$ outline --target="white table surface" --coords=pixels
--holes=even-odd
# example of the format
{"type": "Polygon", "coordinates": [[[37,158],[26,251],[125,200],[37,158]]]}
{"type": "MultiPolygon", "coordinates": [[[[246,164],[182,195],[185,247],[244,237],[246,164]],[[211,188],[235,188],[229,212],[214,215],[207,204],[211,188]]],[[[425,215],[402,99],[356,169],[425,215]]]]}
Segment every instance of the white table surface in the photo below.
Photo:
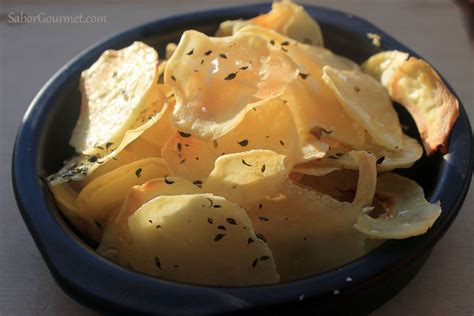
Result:
{"type": "MultiPolygon", "coordinates": [[[[93,1],[64,1],[53,0],[30,3],[26,1],[2,2],[0,23],[1,31],[0,56],[0,180],[0,243],[0,315],[96,315],[92,311],[78,304],[60,290],[49,273],[20,216],[14,199],[10,177],[11,155],[15,135],[25,109],[43,84],[64,64],[83,49],[109,35],[143,22],[175,14],[257,1],[178,0],[152,1],[143,2],[107,1],[98,4],[93,1]],[[20,11],[32,16],[44,11],[47,15],[106,15],[106,24],[32,24],[8,25],[8,13],[20,11]]],[[[474,114],[473,93],[473,48],[469,46],[467,28],[463,23],[461,11],[452,1],[434,0],[362,0],[319,0],[305,2],[336,8],[364,17],[387,31],[425,57],[436,66],[452,85],[462,100],[472,121],[474,114]]],[[[438,243],[426,264],[405,289],[372,315],[474,315],[474,206],[474,192],[471,188],[459,216],[442,240],[438,243]]]]}

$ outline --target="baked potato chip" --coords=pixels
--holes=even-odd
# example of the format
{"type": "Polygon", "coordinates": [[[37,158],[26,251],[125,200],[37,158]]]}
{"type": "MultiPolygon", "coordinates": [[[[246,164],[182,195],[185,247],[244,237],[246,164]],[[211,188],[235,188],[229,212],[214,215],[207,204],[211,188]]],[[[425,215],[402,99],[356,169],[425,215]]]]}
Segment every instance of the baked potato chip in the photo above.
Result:
{"type": "Polygon", "coordinates": [[[359,168],[359,174],[358,178],[356,194],[352,203],[363,208],[366,207],[371,207],[376,188],[377,176],[376,163],[374,155],[368,153],[364,151],[352,151],[348,153],[358,162],[359,168]]]}
{"type": "Polygon", "coordinates": [[[267,13],[248,20],[240,20],[226,21],[221,24],[215,36],[229,36],[233,35],[242,28],[248,25],[255,25],[278,32],[302,43],[318,46],[323,46],[323,37],[318,23],[305,11],[303,7],[290,1],[284,1],[280,2],[273,2],[271,11],[267,13]]]}
{"type": "Polygon", "coordinates": [[[386,51],[378,53],[372,56],[366,61],[361,66],[362,70],[373,77],[377,80],[389,91],[390,87],[391,79],[397,68],[407,60],[410,54],[400,51],[394,50],[392,51],[386,51]]]}
{"type": "Polygon", "coordinates": [[[77,153],[88,155],[93,155],[101,152],[98,147],[104,147],[109,143],[118,144],[126,132],[132,125],[141,112],[147,105],[147,99],[158,77],[158,55],[154,49],[141,42],[134,42],[132,45],[121,50],[106,50],[90,68],[84,71],[81,76],[81,88],[82,96],[81,113],[69,143],[75,148],[77,153]]]}
{"type": "Polygon", "coordinates": [[[290,165],[303,161],[305,156],[314,155],[320,157],[324,155],[322,151],[315,153],[317,149],[308,149],[308,152],[303,152],[307,148],[301,148],[298,139],[298,131],[295,125],[291,112],[286,104],[279,97],[270,100],[264,105],[247,112],[243,120],[233,129],[228,133],[211,141],[204,141],[195,136],[176,132],[168,141],[162,150],[162,157],[172,176],[183,177],[192,181],[205,180],[213,169],[215,160],[222,155],[258,149],[267,149],[286,156],[290,165]]]}
{"type": "Polygon", "coordinates": [[[82,189],[76,200],[79,211],[82,215],[90,217],[98,221],[105,221],[112,213],[117,208],[121,205],[124,200],[129,189],[136,185],[142,184],[153,178],[165,177],[168,172],[161,158],[145,158],[120,167],[93,180],[82,189]]]}
{"type": "Polygon", "coordinates": [[[371,76],[358,71],[346,71],[334,69],[326,65],[323,69],[324,73],[323,78],[326,83],[334,92],[346,111],[348,115],[361,124],[371,136],[376,143],[389,149],[394,150],[403,148],[402,137],[402,132],[398,116],[392,105],[390,98],[386,90],[371,76]]]}
{"type": "Polygon", "coordinates": [[[76,200],[78,193],[73,189],[69,183],[62,183],[50,188],[55,200],[57,205],[62,212],[75,228],[76,228],[84,235],[92,240],[97,241],[101,240],[101,232],[99,228],[95,222],[93,218],[79,212],[76,200]]]}
{"type": "MultiPolygon", "coordinates": [[[[381,146],[374,144],[370,137],[367,137],[367,142],[363,149],[373,154],[376,159],[378,172],[392,170],[398,168],[409,168],[422,156],[423,150],[417,140],[404,134],[402,135],[403,145],[403,149],[393,150],[389,150],[381,146]]],[[[324,158],[295,166],[296,171],[309,175],[318,175],[325,172],[328,173],[332,170],[329,168],[358,170],[358,164],[356,160],[348,154],[353,148],[346,146],[340,145],[338,146],[332,146],[324,158]]]]}
{"type": "Polygon", "coordinates": [[[215,163],[215,166],[203,186],[204,192],[209,192],[226,197],[229,200],[236,203],[247,202],[251,202],[259,199],[263,196],[271,195],[278,191],[283,183],[287,182],[290,170],[286,156],[267,150],[253,150],[245,152],[225,155],[218,158],[215,163]]]}
{"type": "Polygon", "coordinates": [[[218,38],[212,38],[196,31],[185,31],[175,52],[167,64],[165,75],[165,83],[173,88],[176,99],[176,103],[172,118],[173,123],[180,131],[195,135],[204,139],[220,137],[231,130],[243,119],[246,112],[259,106],[267,100],[281,95],[289,83],[295,79],[298,73],[296,66],[283,52],[274,48],[264,39],[246,34],[239,34],[232,37],[218,38]]]}
{"type": "MultiPolygon", "coordinates": [[[[274,31],[255,26],[247,26],[239,31],[238,34],[246,33],[255,35],[264,38],[274,46],[281,49],[298,65],[300,78],[289,85],[282,98],[286,101],[292,111],[301,135],[301,142],[306,143],[305,139],[311,138],[313,128],[321,128],[340,141],[358,148],[364,144],[364,129],[349,116],[348,116],[340,103],[334,95],[333,91],[322,81],[322,69],[325,65],[344,70],[359,70],[359,66],[355,63],[324,48],[301,44],[274,31]]],[[[325,151],[323,147],[317,146],[320,150],[325,151]]],[[[317,141],[316,137],[312,137],[313,141],[317,141]]]]}
{"type": "Polygon", "coordinates": [[[243,286],[276,283],[279,279],[271,251],[264,242],[258,239],[252,228],[252,224],[243,209],[221,197],[210,194],[196,194],[190,195],[160,196],[144,204],[129,218],[128,223],[132,240],[130,262],[133,269],[157,277],[179,282],[223,286],[243,286]]]}
{"type": "Polygon", "coordinates": [[[385,173],[378,178],[375,198],[379,200],[383,205],[386,212],[377,218],[364,214],[359,216],[355,225],[355,228],[370,238],[379,239],[402,239],[423,234],[432,226],[441,213],[441,208],[438,202],[433,204],[426,201],[422,188],[414,181],[392,173],[385,173]]]}
{"type": "Polygon", "coordinates": [[[357,217],[361,214],[361,209],[354,204],[339,202],[326,195],[313,192],[292,184],[286,184],[281,192],[273,197],[262,198],[254,203],[243,203],[242,207],[246,210],[251,219],[258,237],[266,241],[273,253],[279,274],[282,282],[308,277],[344,264],[366,253],[369,249],[365,242],[365,237],[353,227],[357,217]]]}
{"type": "Polygon", "coordinates": [[[390,85],[390,89],[393,99],[403,105],[410,113],[413,117],[416,123],[422,139],[424,147],[429,156],[439,149],[444,153],[447,153],[448,138],[452,128],[459,114],[459,105],[458,100],[454,97],[433,68],[427,62],[413,57],[398,67],[394,74],[390,85]]]}
{"type": "MultiPolygon", "coordinates": [[[[128,130],[118,144],[110,142],[102,146],[98,146],[99,152],[93,155],[78,155],[71,158],[59,171],[54,174],[50,175],[47,179],[50,186],[54,186],[58,184],[70,181],[78,181],[87,178],[97,169],[102,169],[108,171],[119,165],[124,165],[120,162],[126,162],[128,157],[132,160],[140,158],[137,157],[132,158],[126,154],[119,155],[126,147],[137,139],[148,129],[155,125],[162,126],[166,126],[165,121],[169,118],[165,115],[168,113],[168,105],[164,91],[163,85],[155,85],[148,101],[149,106],[141,112],[132,125],[132,129],[128,130]],[[111,163],[111,160],[118,160],[118,163],[111,163]],[[110,161],[111,165],[107,166],[110,161]],[[122,156],[125,158],[123,161],[122,156]]],[[[155,146],[161,142],[162,134],[156,134],[155,146]]],[[[154,128],[153,131],[158,131],[164,133],[169,132],[165,128],[161,129],[154,128]]],[[[83,184],[89,182],[86,180],[83,184]]]]}

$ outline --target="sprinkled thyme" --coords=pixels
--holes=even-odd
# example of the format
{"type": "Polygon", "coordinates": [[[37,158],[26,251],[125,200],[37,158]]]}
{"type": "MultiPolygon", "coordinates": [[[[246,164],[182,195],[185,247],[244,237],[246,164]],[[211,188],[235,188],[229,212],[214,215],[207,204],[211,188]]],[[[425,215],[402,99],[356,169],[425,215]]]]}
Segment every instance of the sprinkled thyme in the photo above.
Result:
{"type": "Polygon", "coordinates": [[[265,256],[261,256],[259,259],[262,261],[265,261],[271,258],[267,257],[269,256],[263,255],[265,256]]]}
{"type": "Polygon", "coordinates": [[[261,172],[264,173],[266,168],[266,166],[264,163],[263,166],[261,168],[261,172]]]}
{"type": "Polygon", "coordinates": [[[252,268],[255,268],[258,262],[258,258],[254,258],[256,259],[252,262],[252,268]]]}
{"type": "Polygon", "coordinates": [[[211,53],[212,55],[212,50],[209,50],[205,52],[204,55],[209,56],[211,53]]]}
{"type": "Polygon", "coordinates": [[[257,233],[256,235],[258,239],[259,239],[265,242],[266,243],[267,241],[264,235],[260,233],[257,233]]]}
{"type": "Polygon", "coordinates": [[[223,206],[216,204],[214,204],[213,207],[216,208],[220,208],[223,206]]]}
{"type": "Polygon", "coordinates": [[[281,46],[288,46],[290,43],[287,41],[285,41],[281,43],[281,46]]]}
{"type": "Polygon", "coordinates": [[[242,159],[242,163],[247,166],[252,166],[252,165],[247,163],[244,159],[242,159]]]}
{"type": "Polygon", "coordinates": [[[262,221],[267,221],[270,220],[266,217],[261,216],[258,218],[262,221]]]}
{"type": "Polygon", "coordinates": [[[93,156],[89,158],[88,161],[92,163],[93,163],[97,162],[98,158],[97,156],[93,156]]]}
{"type": "Polygon", "coordinates": [[[178,131],[179,135],[184,138],[190,137],[191,135],[191,134],[180,131],[178,131]]]}
{"type": "Polygon", "coordinates": [[[258,206],[259,209],[262,209],[263,205],[263,204],[260,203],[258,206]]]}
{"type": "Polygon", "coordinates": [[[182,144],[180,143],[178,143],[177,146],[178,151],[181,152],[182,148],[182,144]]]}
{"type": "Polygon", "coordinates": [[[194,49],[191,49],[186,55],[190,56],[191,55],[194,53],[194,49]]]}
{"type": "Polygon", "coordinates": [[[157,229],[161,228],[161,225],[156,225],[155,229],[156,228],[157,229]]]}
{"type": "Polygon", "coordinates": [[[288,51],[285,47],[281,47],[281,50],[285,52],[289,52],[288,51]]]}
{"type": "Polygon", "coordinates": [[[155,266],[161,270],[161,263],[159,258],[155,256],[154,262],[155,260],[155,266]]]}
{"type": "Polygon", "coordinates": [[[248,238],[247,245],[248,245],[254,242],[255,241],[251,238],[248,238]]]}
{"type": "Polygon", "coordinates": [[[355,92],[359,92],[361,89],[358,87],[354,87],[355,92]]]}
{"type": "Polygon", "coordinates": [[[150,223],[154,223],[153,222],[151,219],[147,221],[150,223]]]}
{"type": "Polygon", "coordinates": [[[215,138],[213,141],[213,145],[215,149],[216,148],[218,147],[218,142],[215,138]]]}
{"type": "Polygon", "coordinates": [[[226,230],[225,226],[221,225],[217,226],[217,229],[221,230],[226,231],[226,230]]]}
{"type": "Polygon", "coordinates": [[[226,234],[217,234],[214,239],[215,242],[216,240],[216,242],[223,238],[225,235],[226,234]]]}
{"type": "Polygon", "coordinates": [[[176,77],[173,75],[172,74],[171,79],[174,81],[176,81],[176,77]]]}
{"type": "Polygon", "coordinates": [[[385,156],[381,156],[381,157],[377,159],[376,163],[377,165],[382,164],[385,159],[385,156]]]}
{"type": "Polygon", "coordinates": [[[239,140],[238,144],[243,147],[247,146],[249,142],[248,139],[245,139],[240,141],[239,140]]]}
{"type": "Polygon", "coordinates": [[[300,71],[299,75],[304,81],[309,75],[310,74],[301,73],[300,71]]]}
{"type": "Polygon", "coordinates": [[[279,140],[280,144],[283,146],[286,144],[281,140],[279,140]]]}
{"type": "Polygon", "coordinates": [[[166,175],[165,175],[164,179],[165,183],[170,185],[174,183],[174,181],[168,179],[166,175]]]}
{"type": "Polygon", "coordinates": [[[227,57],[224,53],[220,53],[222,54],[219,54],[219,58],[220,57],[224,59],[227,59],[227,57]]]}
{"type": "Polygon", "coordinates": [[[109,150],[110,146],[114,145],[113,144],[113,142],[107,142],[106,145],[106,149],[109,150]]]}
{"type": "Polygon", "coordinates": [[[187,159],[182,159],[180,162],[180,164],[183,164],[186,160],[187,159]]]}
{"type": "Polygon", "coordinates": [[[237,223],[235,219],[231,218],[227,218],[226,220],[229,224],[233,225],[237,225],[237,223]]]}
{"type": "Polygon", "coordinates": [[[244,66],[240,67],[240,70],[247,70],[248,68],[248,66],[244,66]]]}
{"type": "Polygon", "coordinates": [[[135,174],[138,179],[141,175],[142,169],[143,168],[138,168],[137,170],[136,168],[135,174]]]}
{"type": "Polygon", "coordinates": [[[270,39],[270,44],[274,46],[275,45],[275,41],[272,39],[271,41],[270,39]]]}
{"type": "Polygon", "coordinates": [[[213,224],[213,219],[212,218],[208,218],[207,221],[209,224],[213,224]]]}
{"type": "Polygon", "coordinates": [[[213,200],[209,198],[205,198],[210,202],[209,208],[211,208],[214,204],[213,200]]]}
{"type": "Polygon", "coordinates": [[[233,72],[235,73],[230,73],[223,79],[226,80],[227,80],[227,81],[235,79],[238,73],[239,72],[233,72]]]}
{"type": "Polygon", "coordinates": [[[200,188],[202,187],[202,183],[203,184],[201,180],[197,180],[193,182],[194,185],[200,188]]]}

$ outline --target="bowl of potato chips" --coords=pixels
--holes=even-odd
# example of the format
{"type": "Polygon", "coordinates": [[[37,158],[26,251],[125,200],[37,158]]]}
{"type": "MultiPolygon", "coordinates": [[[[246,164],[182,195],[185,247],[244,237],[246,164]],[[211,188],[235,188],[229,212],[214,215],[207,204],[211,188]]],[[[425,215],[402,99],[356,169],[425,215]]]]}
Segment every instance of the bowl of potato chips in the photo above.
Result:
{"type": "Polygon", "coordinates": [[[467,115],[453,90],[427,61],[370,23],[342,12],[287,1],[202,12],[151,22],[112,37],[82,53],[65,66],[39,92],[26,113],[16,141],[13,160],[13,181],[19,208],[49,268],[59,285],[76,300],[102,312],[198,314],[251,311],[308,311],[326,313],[369,312],[398,292],[422,266],[431,250],[455,218],[469,187],[472,170],[472,133],[467,115]]]}

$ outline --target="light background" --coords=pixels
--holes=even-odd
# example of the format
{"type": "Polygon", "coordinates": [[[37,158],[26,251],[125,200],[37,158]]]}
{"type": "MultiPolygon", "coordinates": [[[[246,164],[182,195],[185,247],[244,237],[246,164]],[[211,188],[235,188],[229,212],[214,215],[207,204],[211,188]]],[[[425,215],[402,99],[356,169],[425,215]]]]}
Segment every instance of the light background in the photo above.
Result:
{"type": "MultiPolygon", "coordinates": [[[[138,2],[106,1],[99,4],[93,1],[51,1],[2,3],[0,17],[1,38],[0,47],[0,198],[0,315],[95,315],[95,313],[80,305],[64,294],[54,282],[38,252],[20,216],[14,199],[10,177],[11,155],[15,135],[24,111],[43,84],[64,64],[83,49],[107,36],[143,22],[181,13],[247,3],[254,3],[259,1],[221,1],[213,0],[188,1],[171,0],[138,2]],[[8,25],[8,12],[20,12],[32,15],[43,12],[49,15],[106,15],[106,24],[62,24],[58,25],[28,24],[8,25]]],[[[364,17],[412,48],[436,66],[458,93],[472,121],[474,115],[473,92],[473,51],[470,47],[467,28],[463,21],[461,11],[451,0],[337,0],[301,1],[338,9],[364,17]]],[[[372,315],[474,315],[474,309],[474,205],[474,190],[471,188],[459,216],[445,236],[438,244],[424,267],[405,289],[372,315]]]]}

